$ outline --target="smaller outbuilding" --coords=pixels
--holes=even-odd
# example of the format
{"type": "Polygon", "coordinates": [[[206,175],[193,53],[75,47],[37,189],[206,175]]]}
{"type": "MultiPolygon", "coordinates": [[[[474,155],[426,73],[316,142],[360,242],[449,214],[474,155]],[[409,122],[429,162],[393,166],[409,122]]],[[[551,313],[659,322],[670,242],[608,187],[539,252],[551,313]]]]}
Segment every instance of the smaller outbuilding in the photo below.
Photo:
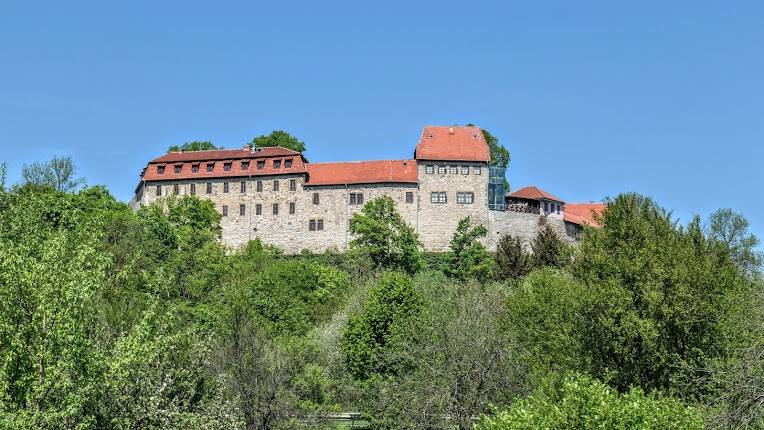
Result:
{"type": "Polygon", "coordinates": [[[531,213],[560,218],[564,218],[565,202],[559,198],[535,186],[526,186],[505,196],[506,211],[531,213]]]}

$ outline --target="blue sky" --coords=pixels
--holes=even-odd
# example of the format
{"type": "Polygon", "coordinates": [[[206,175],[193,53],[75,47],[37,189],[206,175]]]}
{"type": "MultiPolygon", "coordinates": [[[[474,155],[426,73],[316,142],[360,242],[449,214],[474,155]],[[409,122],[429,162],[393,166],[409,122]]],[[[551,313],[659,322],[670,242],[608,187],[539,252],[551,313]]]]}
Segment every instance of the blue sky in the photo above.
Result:
{"type": "Polygon", "coordinates": [[[764,1],[736,1],[430,2],[244,2],[142,1],[120,2],[28,2],[0,0],[0,160],[8,161],[11,181],[18,181],[22,164],[59,155],[72,156],[90,184],[105,184],[120,200],[129,200],[143,165],[172,144],[208,139],[229,148],[241,146],[256,135],[283,128],[306,141],[311,161],[409,158],[423,125],[475,123],[492,131],[512,153],[508,177],[514,188],[532,183],[569,201],[590,201],[628,191],[647,193],[685,222],[694,214],[706,215],[716,208],[730,207],[746,215],[758,237],[764,236],[764,166],[764,1]]]}

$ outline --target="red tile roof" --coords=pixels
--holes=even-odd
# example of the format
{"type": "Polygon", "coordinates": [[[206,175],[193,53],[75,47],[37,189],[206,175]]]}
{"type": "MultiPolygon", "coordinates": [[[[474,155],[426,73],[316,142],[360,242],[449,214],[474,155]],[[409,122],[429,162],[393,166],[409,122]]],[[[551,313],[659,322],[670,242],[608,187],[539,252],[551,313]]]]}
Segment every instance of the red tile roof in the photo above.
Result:
{"type": "Polygon", "coordinates": [[[490,161],[490,151],[480,128],[473,126],[426,126],[415,149],[415,158],[419,160],[473,161],[479,161],[486,162],[490,161]]]}
{"type": "Polygon", "coordinates": [[[509,197],[521,198],[535,200],[540,200],[544,199],[564,203],[564,201],[557,197],[534,186],[527,186],[509,194],[509,197]]]}
{"type": "Polygon", "coordinates": [[[142,172],[142,180],[149,181],[156,181],[186,179],[196,179],[291,174],[297,174],[306,172],[305,163],[300,153],[279,147],[270,147],[254,152],[248,149],[176,152],[169,153],[152,160],[142,172]],[[264,169],[257,169],[257,161],[265,161],[264,169]],[[207,163],[214,163],[213,172],[207,172],[207,163]],[[282,165],[278,168],[274,168],[273,164],[275,160],[280,160],[282,165]],[[289,159],[293,160],[290,168],[285,168],[285,162],[289,159]],[[242,162],[249,162],[248,170],[243,169],[242,162]],[[164,166],[164,173],[158,174],[158,166],[164,166]],[[226,171],[224,164],[231,162],[230,170],[226,171]],[[193,165],[198,165],[198,172],[192,172],[193,165]],[[175,173],[175,166],[181,166],[180,173],[175,173]]]}
{"type": "Polygon", "coordinates": [[[607,205],[600,203],[578,203],[576,204],[570,203],[565,205],[564,210],[564,219],[565,221],[580,225],[587,225],[599,227],[600,223],[595,220],[595,214],[600,217],[607,207],[607,205]]]}
{"type": "Polygon", "coordinates": [[[414,183],[418,182],[416,160],[378,160],[375,161],[341,162],[311,163],[307,164],[308,180],[306,185],[333,185],[356,184],[385,183],[414,183]]]}

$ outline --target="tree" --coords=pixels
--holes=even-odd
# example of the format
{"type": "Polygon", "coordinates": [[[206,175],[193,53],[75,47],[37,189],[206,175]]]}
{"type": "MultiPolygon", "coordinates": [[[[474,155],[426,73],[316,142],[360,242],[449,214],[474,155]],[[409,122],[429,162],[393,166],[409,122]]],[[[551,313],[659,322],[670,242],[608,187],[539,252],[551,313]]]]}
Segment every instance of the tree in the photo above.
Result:
{"type": "Polygon", "coordinates": [[[390,272],[382,275],[376,287],[372,289],[361,313],[350,318],[343,333],[341,344],[341,348],[345,356],[348,371],[358,380],[366,380],[376,375],[393,375],[401,372],[401,363],[384,360],[385,352],[400,345],[401,337],[412,320],[418,317],[423,307],[422,299],[410,277],[398,272],[390,272]]]}
{"type": "Polygon", "coordinates": [[[762,263],[762,255],[755,250],[759,242],[758,238],[754,235],[748,232],[749,222],[740,214],[735,212],[731,209],[720,209],[711,214],[708,224],[708,237],[719,242],[728,247],[733,260],[737,263],[740,268],[750,275],[757,273],[762,263]]]}
{"type": "Polygon", "coordinates": [[[271,147],[278,146],[298,152],[303,153],[306,149],[304,142],[291,135],[285,131],[281,130],[274,130],[268,135],[263,135],[256,137],[252,140],[251,145],[257,148],[271,147]]]}
{"type": "Polygon", "coordinates": [[[563,253],[565,245],[551,227],[546,223],[539,231],[531,244],[532,254],[532,260],[534,268],[551,267],[561,268],[564,264],[563,253]]]}
{"type": "Polygon", "coordinates": [[[58,191],[65,192],[73,192],[85,184],[85,178],[75,178],[76,167],[70,157],[56,157],[55,155],[51,161],[43,163],[35,162],[30,165],[23,164],[22,169],[22,178],[26,184],[37,186],[50,187],[58,191]]]}
{"type": "Polygon", "coordinates": [[[506,168],[510,161],[510,153],[503,145],[499,144],[498,138],[494,137],[487,129],[481,129],[485,139],[489,147],[491,158],[490,165],[506,168]]]}
{"type": "Polygon", "coordinates": [[[528,430],[541,428],[559,430],[584,430],[596,428],[607,429],[650,430],[674,429],[699,430],[703,428],[703,422],[699,411],[692,407],[685,406],[675,399],[657,394],[647,394],[640,388],[632,388],[625,394],[621,394],[598,381],[579,375],[570,375],[541,389],[531,397],[516,402],[509,408],[492,417],[483,417],[474,428],[478,430],[528,430]]]}
{"type": "Polygon", "coordinates": [[[1,164],[0,162],[0,193],[5,191],[7,176],[7,164],[6,162],[2,162],[1,164]]]}
{"type": "Polygon", "coordinates": [[[388,196],[383,196],[366,203],[360,212],[353,215],[350,221],[350,232],[357,236],[351,243],[351,247],[356,248],[367,254],[378,267],[395,270],[401,270],[408,273],[414,273],[421,269],[423,265],[420,242],[412,227],[407,224],[396,209],[394,200],[388,196]]]}
{"type": "Polygon", "coordinates": [[[224,149],[215,145],[209,141],[193,141],[191,142],[187,142],[180,146],[176,145],[173,145],[168,148],[167,152],[179,152],[198,151],[211,150],[224,149]]]}
{"type": "Polygon", "coordinates": [[[519,238],[511,235],[504,235],[499,241],[497,245],[495,275],[498,280],[516,280],[522,278],[530,271],[532,259],[525,251],[519,238]]]}
{"type": "Polygon", "coordinates": [[[450,244],[450,251],[445,260],[445,273],[450,276],[459,279],[464,280],[468,278],[475,278],[481,281],[488,279],[492,273],[494,263],[483,244],[478,241],[479,238],[486,236],[487,230],[484,225],[471,226],[470,218],[467,217],[460,220],[457,227],[450,244]]]}

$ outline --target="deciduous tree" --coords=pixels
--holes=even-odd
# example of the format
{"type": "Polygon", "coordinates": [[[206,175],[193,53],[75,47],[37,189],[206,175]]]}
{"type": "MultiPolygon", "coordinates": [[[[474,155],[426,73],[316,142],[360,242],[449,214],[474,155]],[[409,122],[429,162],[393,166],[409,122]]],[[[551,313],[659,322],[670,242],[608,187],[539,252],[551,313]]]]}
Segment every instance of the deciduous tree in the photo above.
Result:
{"type": "Polygon", "coordinates": [[[307,149],[304,142],[282,130],[274,130],[269,134],[256,137],[252,140],[251,145],[257,148],[271,147],[278,146],[302,153],[307,149]]]}

